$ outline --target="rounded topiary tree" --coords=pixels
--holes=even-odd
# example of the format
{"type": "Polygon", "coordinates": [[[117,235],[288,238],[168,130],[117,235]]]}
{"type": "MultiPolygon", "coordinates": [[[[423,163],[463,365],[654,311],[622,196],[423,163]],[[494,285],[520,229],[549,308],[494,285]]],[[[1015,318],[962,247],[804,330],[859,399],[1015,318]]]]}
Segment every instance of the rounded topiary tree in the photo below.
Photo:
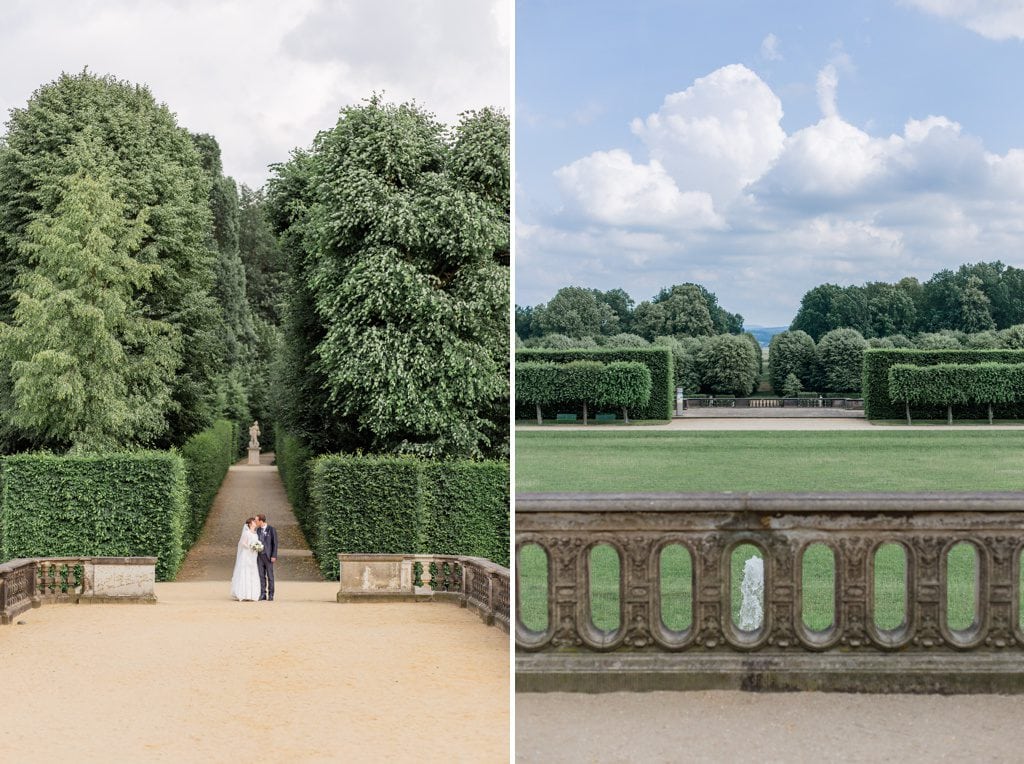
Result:
{"type": "Polygon", "coordinates": [[[817,356],[822,366],[825,385],[828,391],[860,391],[862,383],[863,352],[868,346],[860,332],[846,327],[828,332],[822,337],[817,346],[817,356]]]}
{"type": "Polygon", "coordinates": [[[750,394],[754,388],[758,372],[758,360],[750,342],[742,336],[724,334],[707,339],[702,345],[697,355],[697,361],[701,370],[702,384],[713,393],[732,394],[743,396],[750,394]]]}
{"type": "Polygon", "coordinates": [[[516,398],[518,402],[534,404],[536,408],[536,418],[538,426],[543,423],[542,414],[542,405],[556,402],[558,389],[559,375],[559,365],[553,363],[537,362],[523,362],[515,365],[516,398]]]}
{"type": "Polygon", "coordinates": [[[588,423],[588,404],[596,402],[601,381],[601,377],[604,364],[594,361],[579,360],[560,365],[557,389],[557,401],[582,404],[583,410],[584,424],[588,423]]]}
{"type": "Polygon", "coordinates": [[[815,344],[810,335],[801,330],[782,332],[773,336],[769,345],[768,368],[769,379],[773,389],[777,393],[782,392],[788,375],[793,374],[800,380],[802,385],[808,383],[814,367],[815,344]]]}
{"type": "Polygon", "coordinates": [[[623,420],[628,423],[628,408],[645,405],[649,401],[652,387],[650,369],[645,364],[634,362],[611,362],[604,367],[601,374],[598,393],[596,397],[599,404],[623,408],[623,420]]]}

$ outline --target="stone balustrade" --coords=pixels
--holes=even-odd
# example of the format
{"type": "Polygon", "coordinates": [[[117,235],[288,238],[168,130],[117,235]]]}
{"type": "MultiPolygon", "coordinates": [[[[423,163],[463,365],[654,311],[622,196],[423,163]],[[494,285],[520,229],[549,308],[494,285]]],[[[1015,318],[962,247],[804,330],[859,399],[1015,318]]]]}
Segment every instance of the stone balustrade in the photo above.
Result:
{"type": "Polygon", "coordinates": [[[508,569],[482,558],[449,555],[349,554],[338,554],[340,570],[340,585],[337,602],[377,602],[447,600],[473,610],[489,625],[496,625],[507,633],[510,627],[510,578],[508,569]]]}
{"type": "Polygon", "coordinates": [[[9,624],[20,614],[29,609],[47,603],[144,602],[155,602],[155,576],[157,557],[61,557],[16,559],[0,565],[0,624],[9,624]]]}
{"type": "Polygon", "coordinates": [[[1024,544],[1024,493],[996,494],[804,494],[624,495],[519,494],[516,501],[517,607],[517,689],[528,691],[698,689],[750,689],[924,692],[1024,692],[1024,617],[1021,585],[1024,544]],[[751,629],[738,626],[735,554],[741,547],[763,558],[763,617],[751,629]],[[833,561],[824,585],[831,623],[808,621],[807,602],[812,587],[820,594],[823,582],[807,578],[807,559],[812,555],[833,561]],[[878,607],[884,582],[878,566],[894,554],[899,562],[895,594],[902,616],[881,618],[878,607]],[[668,592],[662,557],[688,561],[687,581],[668,592]],[[598,550],[605,561],[604,580],[617,577],[602,601],[596,599],[598,550]],[[954,613],[954,589],[967,605],[968,615],[954,613]],[[970,573],[950,571],[966,558],[970,573]]]}

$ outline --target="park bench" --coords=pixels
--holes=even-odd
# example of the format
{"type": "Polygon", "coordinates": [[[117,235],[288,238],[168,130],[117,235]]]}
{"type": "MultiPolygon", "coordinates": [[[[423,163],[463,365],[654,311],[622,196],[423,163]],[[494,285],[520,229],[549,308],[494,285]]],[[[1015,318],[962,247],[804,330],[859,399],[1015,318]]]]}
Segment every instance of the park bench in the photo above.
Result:
{"type": "Polygon", "coordinates": [[[616,420],[616,415],[613,413],[598,413],[595,418],[597,422],[608,422],[616,420]]]}
{"type": "Polygon", "coordinates": [[[556,421],[557,423],[568,422],[577,422],[577,415],[574,413],[558,413],[556,421]]]}

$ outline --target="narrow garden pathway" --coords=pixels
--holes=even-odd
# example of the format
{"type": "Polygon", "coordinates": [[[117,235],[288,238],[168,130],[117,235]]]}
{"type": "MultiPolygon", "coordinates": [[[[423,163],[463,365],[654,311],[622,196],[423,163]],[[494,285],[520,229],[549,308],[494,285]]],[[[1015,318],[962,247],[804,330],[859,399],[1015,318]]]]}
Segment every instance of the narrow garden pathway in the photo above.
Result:
{"type": "Polygon", "coordinates": [[[277,582],[323,580],[288,500],[276,466],[273,453],[263,453],[260,466],[249,466],[243,460],[230,468],[215,499],[200,537],[189,552],[175,580],[180,582],[210,580],[230,582],[235,560],[236,548],[244,522],[248,517],[263,513],[278,533],[279,555],[275,568],[275,578],[277,582]]]}

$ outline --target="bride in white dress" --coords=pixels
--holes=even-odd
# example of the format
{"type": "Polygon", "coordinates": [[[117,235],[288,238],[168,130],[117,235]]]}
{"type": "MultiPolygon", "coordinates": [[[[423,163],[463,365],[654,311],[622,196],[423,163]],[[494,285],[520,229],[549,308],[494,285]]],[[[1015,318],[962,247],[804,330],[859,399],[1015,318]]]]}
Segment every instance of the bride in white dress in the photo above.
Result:
{"type": "Polygon", "coordinates": [[[244,526],[237,546],[236,561],[231,582],[231,596],[235,599],[241,601],[255,601],[259,599],[261,589],[257,561],[257,553],[253,547],[259,541],[255,530],[256,524],[255,518],[249,518],[244,526]]]}

